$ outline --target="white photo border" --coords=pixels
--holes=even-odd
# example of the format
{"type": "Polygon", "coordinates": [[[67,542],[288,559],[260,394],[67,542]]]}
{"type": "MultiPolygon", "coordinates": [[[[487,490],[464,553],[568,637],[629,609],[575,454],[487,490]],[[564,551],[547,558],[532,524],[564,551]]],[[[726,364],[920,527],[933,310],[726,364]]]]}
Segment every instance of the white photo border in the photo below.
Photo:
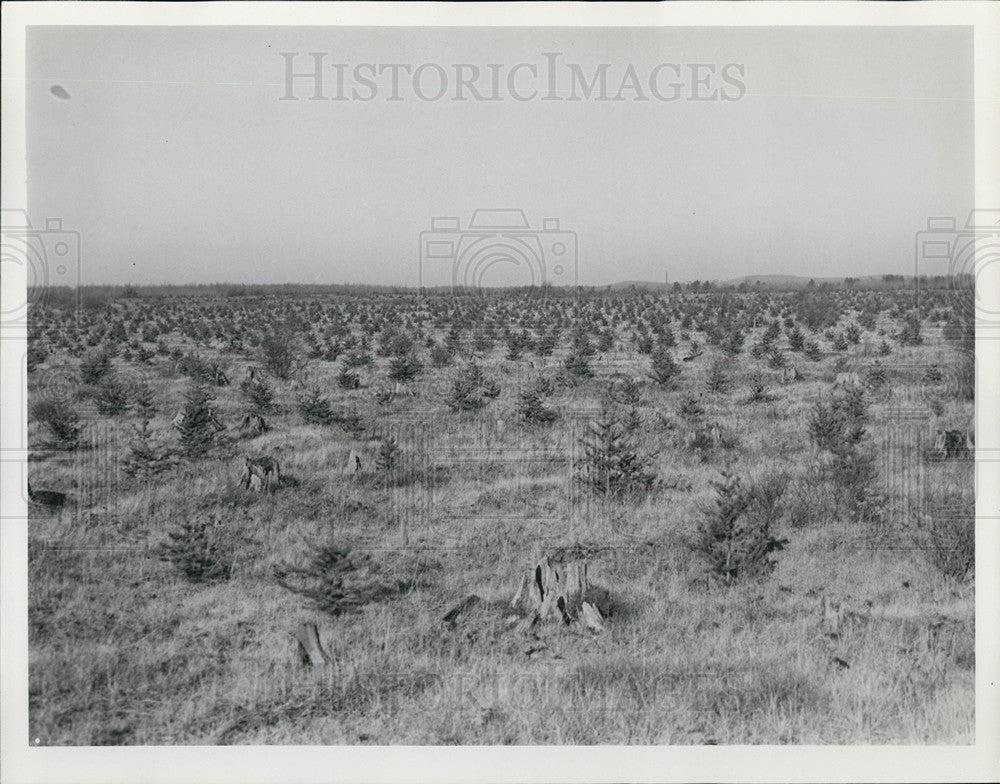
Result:
{"type": "MultiPolygon", "coordinates": [[[[27,728],[27,524],[10,518],[27,515],[19,492],[2,492],[4,525],[0,527],[0,694],[4,703],[0,715],[0,778],[7,782],[216,782],[425,781],[429,782],[528,781],[953,781],[998,780],[1000,769],[1000,536],[996,523],[1000,502],[1000,485],[979,477],[976,543],[976,745],[963,747],[863,746],[652,747],[648,746],[536,747],[302,747],[298,746],[66,748],[30,747],[27,728]]],[[[4,207],[26,204],[24,75],[26,31],[30,25],[175,25],[594,26],[972,26],[975,50],[975,204],[1000,205],[1000,57],[1000,5],[981,2],[791,2],[730,3],[325,3],[231,2],[184,4],[162,3],[8,3],[3,5],[2,163],[4,207]]],[[[977,443],[986,448],[1000,447],[1000,418],[996,413],[1000,372],[1000,354],[990,340],[977,342],[977,443]]],[[[0,340],[3,400],[0,429],[4,444],[23,443],[24,342],[0,340]]],[[[1000,269],[985,269],[978,282],[987,307],[1000,311],[1000,269]]],[[[0,464],[3,487],[21,481],[18,465],[0,464]]],[[[2,285],[24,288],[25,282],[11,274],[2,285]]]]}

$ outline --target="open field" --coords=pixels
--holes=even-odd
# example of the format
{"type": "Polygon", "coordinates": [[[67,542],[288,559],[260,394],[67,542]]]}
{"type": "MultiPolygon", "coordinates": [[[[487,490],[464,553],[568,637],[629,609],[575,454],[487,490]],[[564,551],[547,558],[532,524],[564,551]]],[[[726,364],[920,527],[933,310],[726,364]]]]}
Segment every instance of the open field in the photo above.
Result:
{"type": "Polygon", "coordinates": [[[971,430],[974,406],[967,302],[956,291],[927,291],[915,312],[912,292],[903,288],[853,289],[829,285],[788,292],[735,289],[494,291],[466,298],[375,290],[277,293],[209,290],[182,297],[123,290],[103,292],[75,314],[55,295],[31,310],[28,370],[31,489],[29,535],[30,737],[42,744],[966,744],[974,742],[974,494],[971,444],[950,435],[971,430]],[[600,611],[602,630],[528,616],[511,604],[519,585],[543,556],[566,555],[587,565],[589,601],[600,611]],[[293,636],[301,623],[315,623],[329,663],[305,665],[293,636]],[[245,455],[271,458],[281,469],[262,479],[246,468],[245,455]],[[443,617],[473,593],[480,600],[446,624],[443,617]]]}

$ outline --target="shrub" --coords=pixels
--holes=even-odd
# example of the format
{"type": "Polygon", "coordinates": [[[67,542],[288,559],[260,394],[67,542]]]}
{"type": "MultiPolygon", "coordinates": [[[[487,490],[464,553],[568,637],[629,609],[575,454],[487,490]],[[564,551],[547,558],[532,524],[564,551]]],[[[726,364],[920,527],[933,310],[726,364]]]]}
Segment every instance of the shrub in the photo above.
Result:
{"type": "Polygon", "coordinates": [[[635,336],[636,349],[641,354],[648,355],[652,353],[655,345],[652,337],[647,332],[638,332],[635,336]]]}
{"type": "Polygon", "coordinates": [[[732,472],[722,472],[722,479],[711,483],[716,493],[714,502],[703,507],[693,548],[707,563],[710,572],[723,578],[727,584],[741,578],[759,578],[770,574],[775,565],[772,553],[782,550],[788,541],[776,539],[772,533],[772,527],[780,516],[780,503],[787,484],[787,476],[783,474],[769,474],[745,486],[732,472]]]}
{"type": "Polygon", "coordinates": [[[128,406],[128,401],[125,386],[114,374],[104,376],[97,389],[95,396],[95,404],[100,414],[111,416],[115,416],[125,411],[128,406]]]}
{"type": "Polygon", "coordinates": [[[701,418],[704,414],[705,410],[700,398],[693,393],[689,392],[682,395],[678,408],[678,413],[684,418],[688,420],[696,420],[701,418]]]}
{"type": "Polygon", "coordinates": [[[225,581],[232,577],[241,543],[249,541],[232,526],[223,523],[215,514],[187,520],[168,533],[168,539],[159,546],[160,559],[173,563],[187,579],[193,582],[225,581]]]}
{"type": "Polygon", "coordinates": [[[822,356],[818,343],[814,341],[808,341],[805,345],[804,353],[807,359],[815,362],[820,360],[822,356]]]}
{"type": "Polygon", "coordinates": [[[877,361],[867,369],[865,379],[865,386],[872,390],[879,390],[883,388],[887,381],[887,377],[885,369],[877,361]]]}
{"type": "Polygon", "coordinates": [[[726,372],[726,367],[727,363],[717,359],[708,370],[708,378],[705,382],[709,392],[725,392],[729,387],[729,376],[726,372]]]}
{"type": "Polygon", "coordinates": [[[149,384],[144,381],[142,381],[135,386],[132,403],[135,413],[139,416],[141,420],[147,421],[152,419],[156,414],[158,409],[155,400],[155,394],[149,384]]]}
{"type": "Polygon", "coordinates": [[[53,437],[59,446],[64,449],[75,449],[80,445],[81,425],[79,416],[74,408],[66,403],[59,401],[38,400],[32,403],[30,409],[32,418],[47,427],[53,437]]]}
{"type": "Polygon", "coordinates": [[[224,369],[218,361],[208,361],[193,354],[182,355],[176,364],[179,372],[195,380],[205,384],[217,386],[227,386],[229,381],[224,369]]]}
{"type": "Polygon", "coordinates": [[[298,395],[297,404],[299,412],[306,423],[318,425],[330,425],[336,420],[329,399],[318,385],[312,384],[298,395]]]}
{"type": "Polygon", "coordinates": [[[125,474],[140,481],[146,482],[169,469],[174,465],[174,457],[168,447],[164,442],[153,435],[148,418],[143,418],[141,422],[134,426],[128,452],[123,461],[123,470],[125,474]]]}
{"type": "Polygon", "coordinates": [[[469,362],[459,369],[452,378],[451,388],[446,397],[446,403],[452,411],[471,411],[478,410],[484,407],[493,399],[499,396],[500,388],[496,381],[485,376],[481,367],[476,362],[469,362]]]}
{"type": "Polygon", "coordinates": [[[640,382],[629,376],[621,374],[612,377],[604,393],[606,403],[623,406],[637,406],[640,402],[642,390],[640,382]]]}
{"type": "Polygon", "coordinates": [[[207,454],[215,442],[216,434],[221,428],[215,411],[211,404],[213,397],[208,388],[196,381],[192,381],[184,394],[185,402],[183,409],[183,419],[180,426],[180,441],[185,455],[190,458],[198,458],[207,454]]]}
{"type": "Polygon", "coordinates": [[[27,342],[26,367],[29,373],[39,366],[48,356],[50,352],[47,346],[41,344],[37,338],[29,337],[27,342]]]}
{"type": "Polygon", "coordinates": [[[697,427],[697,428],[687,434],[683,443],[685,449],[693,451],[703,463],[708,460],[718,451],[732,449],[736,444],[735,436],[716,425],[697,427]]]}
{"type": "Polygon", "coordinates": [[[787,366],[787,360],[784,354],[780,350],[774,349],[768,356],[768,367],[772,369],[779,370],[787,366]]]}
{"type": "Polygon", "coordinates": [[[268,413],[274,408],[273,400],[274,392],[269,382],[258,374],[253,378],[246,378],[241,382],[240,391],[249,405],[250,413],[261,415],[268,413]]]}
{"type": "Polygon", "coordinates": [[[91,385],[97,385],[107,376],[111,374],[113,370],[110,353],[106,350],[100,350],[86,355],[82,361],[80,367],[80,375],[83,383],[91,385]]]}
{"type": "Polygon", "coordinates": [[[571,376],[579,379],[592,377],[593,373],[586,355],[581,354],[571,353],[565,359],[563,365],[565,369],[571,376]]]}
{"type": "Polygon", "coordinates": [[[490,332],[482,327],[474,331],[472,338],[472,344],[474,351],[483,354],[492,350],[495,341],[490,332]]]}
{"type": "Polygon", "coordinates": [[[452,363],[453,356],[452,352],[447,345],[441,344],[435,341],[431,341],[429,348],[430,357],[432,366],[436,368],[445,367],[452,363]]]}
{"type": "Polygon", "coordinates": [[[933,385],[940,384],[943,378],[941,371],[936,365],[926,368],[922,376],[922,383],[929,385],[933,385]]]}
{"type": "Polygon", "coordinates": [[[403,383],[411,381],[420,373],[423,368],[423,364],[415,354],[409,353],[393,356],[390,361],[388,373],[390,379],[403,383]]]}
{"type": "Polygon", "coordinates": [[[375,459],[376,468],[381,472],[386,473],[391,473],[399,464],[401,457],[401,451],[398,445],[396,438],[390,434],[384,437],[381,441],[375,459]]]}
{"type": "Polygon", "coordinates": [[[524,422],[542,424],[554,421],[558,416],[557,412],[547,407],[543,402],[541,393],[536,389],[529,389],[522,392],[519,397],[518,408],[518,415],[524,422]]]}
{"type": "Polygon", "coordinates": [[[513,361],[520,359],[523,355],[525,351],[531,347],[531,341],[529,336],[523,331],[512,331],[506,335],[507,352],[506,359],[513,361]]]}
{"type": "Polygon", "coordinates": [[[598,495],[619,498],[630,493],[642,493],[651,489],[656,477],[651,470],[653,456],[640,454],[636,431],[622,414],[605,409],[600,418],[589,423],[588,430],[580,441],[584,451],[581,461],[577,479],[598,495]]]}
{"type": "Polygon", "coordinates": [[[861,440],[865,434],[865,422],[866,414],[864,400],[860,390],[850,390],[844,393],[816,401],[810,412],[807,426],[810,439],[820,449],[836,454],[845,454],[854,448],[861,440]]]}
{"type": "Polygon", "coordinates": [[[394,391],[391,385],[383,383],[380,383],[374,387],[373,394],[376,404],[383,406],[388,404],[393,399],[394,391]]]}
{"type": "Polygon", "coordinates": [[[591,357],[597,352],[591,341],[586,329],[582,327],[578,327],[573,333],[571,341],[571,354],[583,357],[591,357]]]}
{"type": "Polygon", "coordinates": [[[805,346],[805,337],[800,328],[796,324],[788,334],[789,346],[792,351],[802,351],[805,346]]]}
{"type": "Polygon", "coordinates": [[[735,357],[741,353],[745,340],[745,335],[739,330],[733,329],[721,344],[722,349],[731,357],[735,357]]]}
{"type": "Polygon", "coordinates": [[[290,326],[281,326],[264,335],[260,343],[260,361],[269,372],[277,378],[287,381],[302,366],[301,347],[295,334],[290,326]]]}
{"type": "Polygon", "coordinates": [[[350,435],[356,437],[362,436],[366,431],[367,427],[364,420],[354,407],[350,406],[332,412],[332,417],[331,421],[337,425],[350,435]]]}
{"type": "Polygon", "coordinates": [[[651,357],[651,363],[648,375],[655,383],[668,388],[675,385],[681,369],[665,346],[659,345],[651,357]]]}
{"type": "Polygon", "coordinates": [[[961,581],[968,579],[974,571],[975,559],[975,517],[973,505],[967,502],[955,506],[934,508],[929,517],[929,523],[917,544],[925,553],[931,564],[947,577],[954,580],[961,581]]]}
{"type": "Polygon", "coordinates": [[[344,363],[347,368],[356,368],[373,364],[373,358],[369,353],[355,350],[347,353],[344,358],[344,363]]]}
{"type": "Polygon", "coordinates": [[[910,313],[903,321],[901,328],[896,337],[900,344],[906,346],[913,346],[922,344],[921,328],[919,318],[915,313],[910,313]]]}
{"type": "Polygon", "coordinates": [[[418,556],[403,554],[392,556],[382,555],[382,559],[393,558],[398,562],[376,562],[370,553],[358,554],[339,542],[321,545],[310,545],[306,563],[302,566],[283,564],[274,567],[274,577],[277,584],[295,594],[304,597],[313,609],[335,617],[359,610],[368,604],[394,598],[417,586],[425,585],[435,566],[418,556]]]}
{"type": "Polygon", "coordinates": [[[541,335],[535,342],[535,353],[540,357],[547,357],[551,356],[558,343],[559,337],[559,331],[553,330],[541,335]]]}
{"type": "Polygon", "coordinates": [[[792,528],[802,528],[818,520],[825,520],[835,503],[829,484],[826,480],[823,464],[819,461],[812,461],[806,468],[803,474],[790,484],[786,505],[786,513],[788,521],[792,528]]]}
{"type": "Polygon", "coordinates": [[[883,500],[874,493],[873,486],[877,476],[875,455],[867,450],[856,448],[835,454],[824,466],[824,471],[834,493],[834,509],[836,514],[846,514],[853,520],[860,522],[874,522],[884,505],[883,500]]]}
{"type": "Polygon", "coordinates": [[[457,325],[452,325],[446,334],[444,344],[449,354],[452,358],[457,354],[463,353],[463,344],[462,333],[457,325]]]}
{"type": "Polygon", "coordinates": [[[743,403],[750,404],[765,402],[771,402],[777,398],[769,392],[769,388],[766,377],[763,374],[755,372],[750,374],[748,378],[748,393],[743,403]]]}
{"type": "Polygon", "coordinates": [[[358,389],[360,386],[360,378],[358,374],[354,372],[345,364],[338,373],[337,380],[338,385],[343,389],[349,390],[358,389]]]}

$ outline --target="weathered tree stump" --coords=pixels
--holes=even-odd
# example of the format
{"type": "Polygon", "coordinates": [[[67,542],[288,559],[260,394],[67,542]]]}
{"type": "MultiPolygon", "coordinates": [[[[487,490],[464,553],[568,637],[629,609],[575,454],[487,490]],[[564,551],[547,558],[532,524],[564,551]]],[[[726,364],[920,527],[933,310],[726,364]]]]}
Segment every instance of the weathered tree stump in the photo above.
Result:
{"type": "Polygon", "coordinates": [[[822,634],[830,638],[839,638],[845,621],[845,612],[843,606],[840,602],[829,599],[825,594],[821,599],[820,608],[821,620],[820,625],[822,634]]]}
{"type": "Polygon", "coordinates": [[[525,615],[524,628],[529,628],[538,622],[553,619],[567,625],[578,622],[595,631],[603,631],[602,615],[595,605],[585,600],[588,588],[586,559],[571,551],[562,551],[543,556],[529,573],[523,576],[511,606],[525,615]]]}
{"type": "Polygon", "coordinates": [[[240,423],[240,432],[243,437],[256,437],[261,435],[269,430],[269,426],[262,416],[258,414],[247,414],[240,423]]]}
{"type": "Polygon", "coordinates": [[[307,666],[321,666],[332,662],[332,658],[324,650],[320,642],[316,625],[309,622],[302,622],[292,636],[297,640],[297,650],[301,663],[307,666]]]}
{"type": "Polygon", "coordinates": [[[258,492],[268,491],[273,492],[278,486],[280,479],[279,466],[277,460],[266,455],[254,457],[244,456],[244,463],[240,476],[239,483],[242,487],[258,492]]]}
{"type": "Polygon", "coordinates": [[[602,615],[595,605],[585,601],[581,605],[580,619],[587,628],[595,632],[603,632],[604,628],[602,615]]]}

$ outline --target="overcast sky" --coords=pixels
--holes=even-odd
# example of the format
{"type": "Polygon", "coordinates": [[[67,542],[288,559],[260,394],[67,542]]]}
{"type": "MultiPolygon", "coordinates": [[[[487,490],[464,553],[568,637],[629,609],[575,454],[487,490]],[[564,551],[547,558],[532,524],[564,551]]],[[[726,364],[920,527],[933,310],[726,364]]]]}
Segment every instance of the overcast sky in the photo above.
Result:
{"type": "MultiPolygon", "coordinates": [[[[289,282],[417,284],[421,236],[435,216],[459,216],[464,230],[475,208],[522,208],[533,229],[552,216],[578,237],[578,282],[598,285],[625,280],[725,279],[747,274],[852,275],[913,272],[913,234],[932,216],[968,214],[973,194],[972,38],[966,28],[686,28],[664,29],[35,27],[28,33],[28,193],[34,225],[56,216],[82,236],[82,278],[85,283],[289,282]],[[391,101],[384,73],[375,100],[313,101],[305,79],[295,90],[301,101],[284,101],[285,62],[279,52],[299,52],[297,70],[312,69],[308,52],[324,52],[325,98],[334,92],[336,63],[347,63],[345,90],[357,87],[350,70],[358,64],[440,64],[453,82],[442,100],[419,100],[405,74],[397,101],[391,101]],[[599,63],[608,63],[609,93],[616,94],[630,63],[640,83],[620,101],[518,101],[504,91],[501,101],[454,101],[454,64],[497,65],[502,85],[516,63],[535,64],[538,79],[521,69],[517,88],[546,90],[545,52],[557,53],[557,96],[569,97],[571,62],[589,77],[599,63]],[[729,63],[743,67],[741,100],[690,101],[689,64],[712,64],[717,71],[705,90],[738,91],[720,80],[720,70],[729,63]],[[660,62],[681,65],[682,99],[667,102],[649,96],[649,75],[660,62]]],[[[436,71],[425,69],[424,92],[434,93],[436,71]]],[[[675,75],[661,70],[661,90],[675,75]]]]}

